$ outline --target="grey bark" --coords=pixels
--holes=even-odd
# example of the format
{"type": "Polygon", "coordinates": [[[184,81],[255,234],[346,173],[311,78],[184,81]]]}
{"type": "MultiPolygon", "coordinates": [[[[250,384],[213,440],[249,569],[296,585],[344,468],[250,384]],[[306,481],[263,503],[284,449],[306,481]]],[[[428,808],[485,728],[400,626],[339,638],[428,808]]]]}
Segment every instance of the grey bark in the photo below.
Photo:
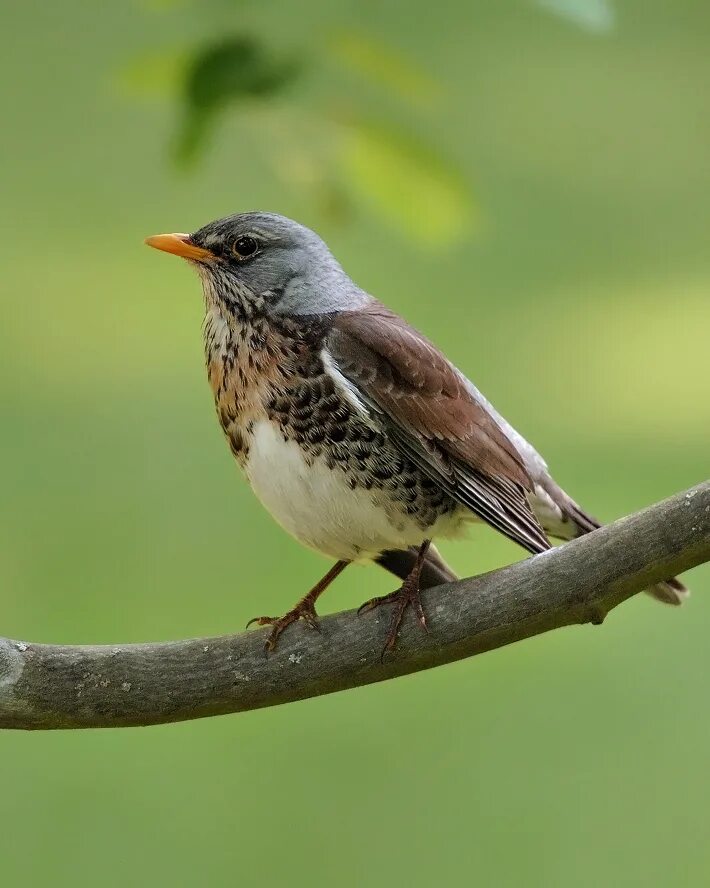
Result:
{"type": "Polygon", "coordinates": [[[429,621],[429,634],[423,633],[410,616],[405,619],[396,651],[382,663],[380,657],[388,622],[386,608],[359,617],[352,610],[323,618],[320,633],[299,624],[288,628],[275,652],[266,658],[263,648],[267,629],[226,636],[169,642],[104,646],[61,646],[0,639],[0,727],[19,729],[88,728],[148,725],[244,711],[284,703],[381,681],[471,656],[556,628],[576,624],[601,622],[610,610],[649,585],[710,560],[710,480],[561,547],[488,574],[431,589],[422,596],[429,621]]]}

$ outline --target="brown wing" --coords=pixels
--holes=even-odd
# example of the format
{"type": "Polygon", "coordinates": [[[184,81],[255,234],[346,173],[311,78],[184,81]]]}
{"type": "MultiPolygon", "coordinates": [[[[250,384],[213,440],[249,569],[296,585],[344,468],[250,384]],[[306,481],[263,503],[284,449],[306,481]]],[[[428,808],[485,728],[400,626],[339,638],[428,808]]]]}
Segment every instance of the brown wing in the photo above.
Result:
{"type": "Polygon", "coordinates": [[[380,414],[391,438],[428,476],[436,480],[453,497],[507,536],[533,553],[548,550],[549,544],[529,505],[526,494],[532,485],[519,453],[491,416],[485,406],[475,399],[464,379],[435,346],[397,315],[379,303],[374,302],[360,310],[340,313],[335,320],[326,344],[338,368],[357,390],[366,403],[380,414]]]}

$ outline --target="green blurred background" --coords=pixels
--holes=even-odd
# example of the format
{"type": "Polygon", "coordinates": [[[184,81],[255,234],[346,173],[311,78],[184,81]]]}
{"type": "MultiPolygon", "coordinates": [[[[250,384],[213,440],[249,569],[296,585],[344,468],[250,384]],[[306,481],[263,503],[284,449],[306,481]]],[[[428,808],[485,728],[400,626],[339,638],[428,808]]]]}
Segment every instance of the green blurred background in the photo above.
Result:
{"type": "MultiPolygon", "coordinates": [[[[627,513],[708,477],[710,277],[710,9],[705,2],[558,0],[487,2],[242,2],[4,3],[0,38],[3,280],[0,292],[0,598],[2,635],[39,641],[110,643],[231,632],[256,613],[281,612],[323,572],[325,563],[286,536],[253,499],[221,440],[202,366],[199,285],[183,264],[144,248],[142,237],[162,230],[191,230],[227,212],[257,208],[287,213],[317,228],[355,279],[428,332],[546,456],[560,482],[601,519],[627,513]]],[[[675,612],[639,596],[614,612],[603,628],[577,627],[407,679],[271,710],[150,729],[0,735],[0,846],[3,882],[28,885],[459,884],[553,886],[707,885],[710,878],[707,818],[710,733],[707,690],[710,572],[706,566],[687,578],[695,594],[675,612]]],[[[469,541],[442,547],[461,573],[476,573],[520,557],[520,551],[484,528],[469,541]]],[[[393,585],[376,567],[349,570],[322,602],[324,611],[351,607],[393,585]]]]}

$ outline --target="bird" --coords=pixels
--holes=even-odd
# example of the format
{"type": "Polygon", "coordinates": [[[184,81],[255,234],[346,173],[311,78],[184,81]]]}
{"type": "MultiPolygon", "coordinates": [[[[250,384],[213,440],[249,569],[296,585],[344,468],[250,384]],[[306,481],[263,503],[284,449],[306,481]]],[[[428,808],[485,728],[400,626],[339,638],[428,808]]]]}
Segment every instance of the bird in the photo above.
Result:
{"type": "MultiPolygon", "coordinates": [[[[304,545],[323,554],[335,564],[285,615],[256,617],[248,623],[271,628],[264,648],[273,652],[283,631],[301,619],[312,628],[320,626],[315,602],[336,577],[352,562],[375,562],[402,581],[394,592],[366,600],[359,612],[392,605],[382,656],[394,649],[405,613],[410,606],[423,630],[428,628],[420,592],[458,578],[436,549],[434,540],[461,537],[472,523],[484,522],[535,556],[551,548],[551,537],[566,542],[601,526],[556,483],[540,453],[504,419],[476,387],[427,337],[359,286],[347,274],[321,238],[310,228],[279,214],[257,211],[234,214],[207,224],[191,234],[169,233],[145,238],[149,246],[183,258],[197,271],[203,290],[205,313],[203,329],[206,368],[220,424],[234,457],[260,501],[283,528],[304,545]]],[[[665,604],[680,605],[689,592],[677,578],[651,585],[647,593],[665,604]]]]}

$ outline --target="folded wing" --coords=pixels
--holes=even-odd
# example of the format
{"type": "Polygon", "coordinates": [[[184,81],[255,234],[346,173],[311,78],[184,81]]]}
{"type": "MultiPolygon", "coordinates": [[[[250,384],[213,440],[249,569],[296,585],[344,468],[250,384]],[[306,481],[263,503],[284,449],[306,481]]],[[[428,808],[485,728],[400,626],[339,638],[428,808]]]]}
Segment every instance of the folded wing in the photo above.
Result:
{"type": "Polygon", "coordinates": [[[340,313],[335,319],[326,346],[336,366],[370,410],[376,412],[392,440],[425,474],[434,480],[454,498],[496,529],[532,553],[546,551],[550,545],[528,502],[527,492],[532,490],[532,483],[514,443],[505,434],[485,406],[475,398],[463,377],[435,346],[397,315],[377,301],[356,311],[340,313]]]}

